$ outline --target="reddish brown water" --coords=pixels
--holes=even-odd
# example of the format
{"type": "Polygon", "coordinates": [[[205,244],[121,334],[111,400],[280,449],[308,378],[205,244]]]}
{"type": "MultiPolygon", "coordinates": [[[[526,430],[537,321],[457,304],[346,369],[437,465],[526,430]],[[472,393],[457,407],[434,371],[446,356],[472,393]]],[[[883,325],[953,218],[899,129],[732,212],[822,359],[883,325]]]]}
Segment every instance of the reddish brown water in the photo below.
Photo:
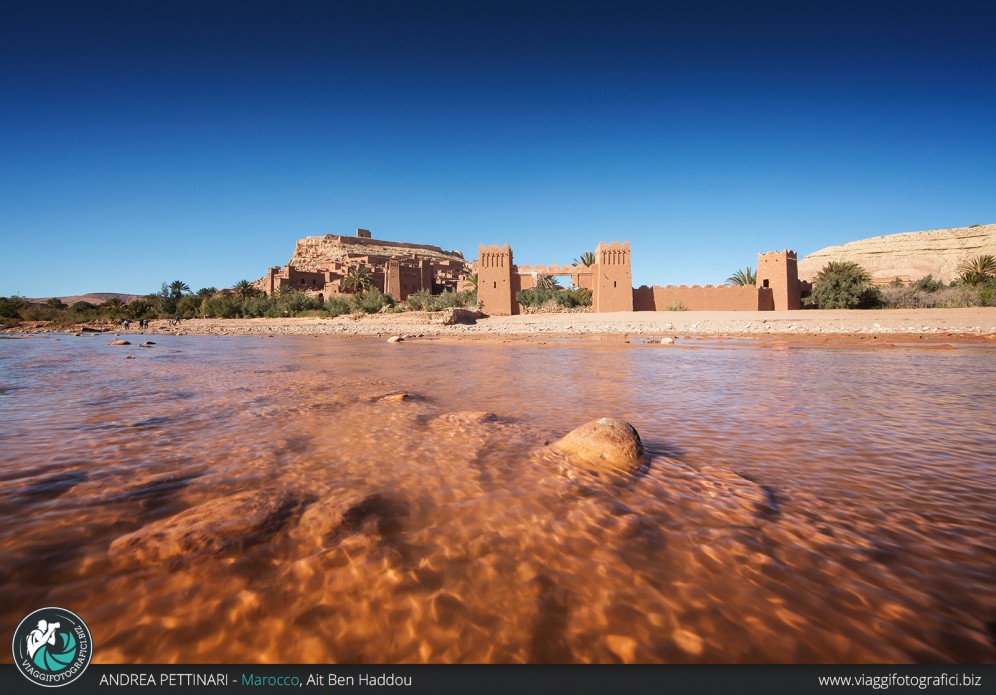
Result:
{"type": "Polygon", "coordinates": [[[93,633],[97,662],[722,662],[995,661],[996,633],[996,353],[992,348],[917,351],[777,350],[707,344],[694,349],[388,344],[378,339],[160,337],[155,348],[105,347],[106,337],[0,340],[0,624],[10,631],[32,609],[57,604],[80,613],[93,633]],[[601,416],[624,417],[638,429],[653,456],[649,469],[637,477],[613,481],[566,476],[558,463],[532,452],[578,425],[601,416]],[[493,411],[498,420],[478,422],[460,411],[493,411]],[[402,390],[415,398],[385,403],[378,398],[402,390]]]}

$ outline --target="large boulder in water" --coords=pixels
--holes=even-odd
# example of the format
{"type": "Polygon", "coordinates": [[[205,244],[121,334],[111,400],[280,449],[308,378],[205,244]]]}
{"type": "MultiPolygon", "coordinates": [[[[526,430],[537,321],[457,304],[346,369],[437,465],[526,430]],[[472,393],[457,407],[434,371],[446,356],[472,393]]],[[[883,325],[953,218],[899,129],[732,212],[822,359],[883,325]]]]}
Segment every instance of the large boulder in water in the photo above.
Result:
{"type": "Polygon", "coordinates": [[[601,418],[580,426],[549,446],[548,451],[565,458],[575,466],[592,473],[635,473],[646,463],[646,451],[638,433],[633,426],[624,420],[612,418],[601,418]]]}

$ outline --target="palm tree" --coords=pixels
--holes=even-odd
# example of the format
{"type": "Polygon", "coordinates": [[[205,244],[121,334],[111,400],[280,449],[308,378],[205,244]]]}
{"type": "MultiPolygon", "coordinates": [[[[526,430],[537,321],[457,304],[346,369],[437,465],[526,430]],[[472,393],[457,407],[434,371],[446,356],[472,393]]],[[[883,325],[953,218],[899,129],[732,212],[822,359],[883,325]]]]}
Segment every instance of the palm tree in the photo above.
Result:
{"type": "Polygon", "coordinates": [[[168,285],[170,295],[175,299],[179,299],[182,295],[191,291],[189,285],[180,280],[175,280],[168,285]]]}
{"type": "Polygon", "coordinates": [[[737,270],[735,274],[726,279],[726,284],[742,286],[752,285],[756,285],[756,274],[750,266],[748,266],[743,270],[737,270]]]}
{"type": "Polygon", "coordinates": [[[959,276],[961,280],[967,284],[978,284],[990,278],[996,277],[996,256],[990,255],[981,255],[965,260],[958,268],[959,276]]]}
{"type": "Polygon", "coordinates": [[[113,297],[108,299],[100,305],[100,308],[108,315],[113,318],[117,318],[124,311],[125,304],[119,297],[113,297]]]}
{"type": "Polygon", "coordinates": [[[537,287],[544,289],[559,289],[559,282],[557,278],[553,276],[539,276],[537,279],[537,287]]]}
{"type": "Polygon", "coordinates": [[[348,269],[341,283],[342,289],[348,292],[363,292],[370,288],[372,284],[372,272],[365,266],[353,266],[348,269]]]}
{"type": "Polygon", "coordinates": [[[595,264],[596,258],[595,253],[591,251],[586,251],[580,255],[580,258],[575,258],[573,262],[576,265],[582,265],[589,267],[595,264]]]}
{"type": "Polygon", "coordinates": [[[830,261],[819,271],[818,276],[831,275],[845,275],[854,277],[857,280],[866,284],[871,282],[871,276],[865,269],[855,262],[849,261],[830,261]]]}
{"type": "Polygon", "coordinates": [[[233,285],[232,289],[242,298],[245,299],[255,296],[257,291],[254,285],[249,281],[244,278],[233,285]]]}
{"type": "Polygon", "coordinates": [[[469,275],[466,279],[475,289],[478,287],[478,283],[479,277],[478,273],[474,273],[469,275]]]}
{"type": "Polygon", "coordinates": [[[199,289],[196,293],[197,296],[202,299],[208,298],[214,295],[218,290],[214,287],[204,287],[199,289]]]}

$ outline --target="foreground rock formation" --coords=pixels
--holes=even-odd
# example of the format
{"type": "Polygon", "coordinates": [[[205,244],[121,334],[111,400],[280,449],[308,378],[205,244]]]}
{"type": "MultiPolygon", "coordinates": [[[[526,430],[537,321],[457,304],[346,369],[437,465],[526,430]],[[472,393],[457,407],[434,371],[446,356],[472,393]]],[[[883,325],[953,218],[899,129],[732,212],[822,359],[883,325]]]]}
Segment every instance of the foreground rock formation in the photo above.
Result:
{"type": "Polygon", "coordinates": [[[564,457],[575,467],[586,473],[597,475],[607,473],[636,473],[646,461],[646,452],[639,435],[633,426],[623,420],[612,418],[601,418],[578,427],[547,448],[549,452],[564,457]]]}
{"type": "Polygon", "coordinates": [[[879,236],[825,248],[808,255],[798,262],[799,280],[812,281],[828,261],[851,261],[857,263],[870,273],[876,283],[888,283],[898,277],[908,282],[930,275],[944,282],[949,282],[958,276],[957,268],[965,259],[984,254],[996,255],[996,223],[969,227],[905,233],[879,236]]]}

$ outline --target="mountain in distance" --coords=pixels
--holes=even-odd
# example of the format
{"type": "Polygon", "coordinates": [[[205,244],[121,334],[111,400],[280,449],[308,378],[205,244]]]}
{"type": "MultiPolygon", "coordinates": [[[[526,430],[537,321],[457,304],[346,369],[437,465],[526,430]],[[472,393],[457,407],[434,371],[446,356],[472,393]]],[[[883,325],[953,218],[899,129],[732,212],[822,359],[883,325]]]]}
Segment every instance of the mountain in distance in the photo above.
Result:
{"type": "MultiPolygon", "coordinates": [[[[79,301],[85,301],[95,305],[99,305],[112,298],[118,298],[127,304],[144,295],[113,293],[107,293],[97,292],[82,295],[72,296],[62,296],[58,297],[62,302],[69,306],[79,301]]],[[[34,303],[45,303],[52,297],[43,297],[41,298],[27,298],[27,301],[34,303]]]]}

